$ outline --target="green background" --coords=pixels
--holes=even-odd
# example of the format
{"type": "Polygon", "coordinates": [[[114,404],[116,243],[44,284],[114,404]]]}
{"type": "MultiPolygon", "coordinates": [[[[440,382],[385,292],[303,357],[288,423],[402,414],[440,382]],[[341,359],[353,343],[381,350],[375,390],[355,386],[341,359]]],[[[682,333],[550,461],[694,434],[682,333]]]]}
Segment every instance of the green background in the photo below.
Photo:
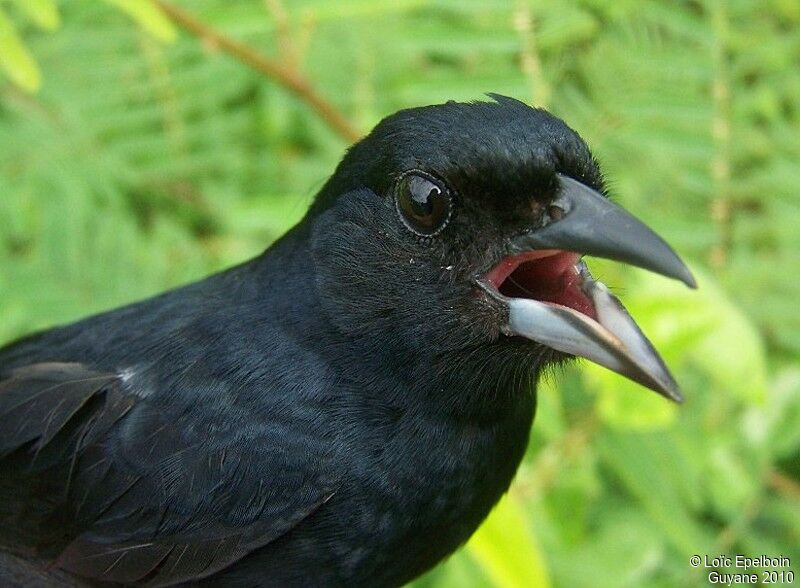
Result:
{"type": "MultiPolygon", "coordinates": [[[[691,264],[701,282],[698,292],[620,265],[593,263],[593,272],[617,291],[673,368],[688,400],[680,408],[604,370],[582,363],[552,375],[539,389],[540,406],[527,455],[509,494],[466,548],[418,582],[417,586],[707,586],[707,570],[690,567],[690,555],[786,555],[800,574],[800,130],[800,2],[789,0],[559,2],[315,0],[174,0],[211,27],[300,73],[362,133],[397,108],[503,93],[551,109],[585,137],[604,167],[615,198],[665,236],[691,264]]],[[[299,218],[348,145],[302,98],[167,19],[149,0],[0,0],[0,341],[145,297],[255,256],[299,218]]]]}

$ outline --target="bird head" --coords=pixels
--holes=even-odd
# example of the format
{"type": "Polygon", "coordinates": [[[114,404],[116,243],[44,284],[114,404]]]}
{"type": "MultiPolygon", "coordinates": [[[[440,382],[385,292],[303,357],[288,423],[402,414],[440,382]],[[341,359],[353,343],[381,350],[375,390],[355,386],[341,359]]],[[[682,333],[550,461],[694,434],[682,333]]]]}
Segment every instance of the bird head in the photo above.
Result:
{"type": "Polygon", "coordinates": [[[616,297],[590,274],[581,256],[605,257],[676,278],[693,287],[695,282],[686,266],[660,237],[606,197],[601,171],[584,141],[559,118],[513,99],[492,94],[493,102],[453,103],[403,110],[381,121],[369,135],[351,148],[320,194],[309,212],[314,228],[312,246],[322,304],[331,321],[346,335],[373,342],[395,354],[429,362],[482,348],[501,361],[505,352],[515,363],[528,361],[536,374],[545,365],[575,356],[585,357],[677,401],[681,393],[661,358],[616,297]]]}

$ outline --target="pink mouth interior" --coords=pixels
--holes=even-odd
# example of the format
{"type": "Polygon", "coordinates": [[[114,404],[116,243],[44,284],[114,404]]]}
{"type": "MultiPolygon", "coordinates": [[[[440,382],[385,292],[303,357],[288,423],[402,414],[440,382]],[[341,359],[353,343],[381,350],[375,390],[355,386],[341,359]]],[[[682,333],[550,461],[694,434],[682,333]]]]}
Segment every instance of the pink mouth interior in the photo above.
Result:
{"type": "Polygon", "coordinates": [[[581,277],[576,267],[580,257],[578,253],[556,250],[545,250],[525,253],[506,257],[486,275],[486,280],[502,294],[507,297],[524,298],[551,303],[571,308],[596,320],[594,305],[581,289],[581,277]]]}

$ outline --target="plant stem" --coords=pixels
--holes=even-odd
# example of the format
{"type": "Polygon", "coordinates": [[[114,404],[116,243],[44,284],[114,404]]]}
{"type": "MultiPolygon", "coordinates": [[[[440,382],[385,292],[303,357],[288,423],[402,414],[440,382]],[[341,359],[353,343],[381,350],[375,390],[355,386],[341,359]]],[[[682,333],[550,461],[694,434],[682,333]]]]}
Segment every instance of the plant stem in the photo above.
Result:
{"type": "Polygon", "coordinates": [[[521,69],[528,79],[531,87],[531,94],[532,104],[538,107],[547,108],[550,101],[551,89],[547,81],[544,77],[536,40],[535,18],[527,2],[518,2],[513,15],[513,25],[519,37],[521,43],[520,60],[521,69]]]}
{"type": "Polygon", "coordinates": [[[362,135],[338,109],[319,94],[305,77],[295,70],[279,62],[262,55],[247,45],[223,35],[188,12],[164,0],[154,0],[155,4],[172,20],[179,26],[213,47],[218,49],[265,76],[274,80],[311,106],[336,133],[349,142],[357,141],[362,135]]]}
{"type": "Polygon", "coordinates": [[[713,112],[711,133],[714,145],[714,155],[711,162],[711,172],[714,189],[714,195],[711,204],[711,217],[717,228],[718,239],[710,254],[710,263],[714,266],[720,268],[726,265],[733,242],[733,205],[730,195],[731,167],[731,93],[729,75],[727,46],[729,30],[726,9],[723,0],[718,0],[712,3],[711,14],[713,33],[713,63],[715,75],[712,81],[712,90],[713,112]]]}
{"type": "Polygon", "coordinates": [[[301,62],[296,48],[294,42],[290,24],[289,17],[281,0],[264,0],[265,5],[275,23],[279,47],[279,55],[288,66],[299,69],[301,62]]]}

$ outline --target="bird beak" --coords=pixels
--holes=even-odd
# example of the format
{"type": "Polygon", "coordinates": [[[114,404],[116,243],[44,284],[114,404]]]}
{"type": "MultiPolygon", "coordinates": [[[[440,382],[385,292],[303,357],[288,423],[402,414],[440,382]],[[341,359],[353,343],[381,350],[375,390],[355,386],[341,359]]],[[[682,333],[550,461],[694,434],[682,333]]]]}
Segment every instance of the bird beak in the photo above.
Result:
{"type": "Polygon", "coordinates": [[[678,386],[660,356],[618,299],[601,282],[594,280],[579,256],[586,254],[624,262],[679,280],[694,289],[697,285],[688,268],[665,242],[644,224],[597,192],[571,178],[559,174],[560,192],[551,205],[560,209],[555,219],[545,226],[515,238],[511,243],[511,254],[479,281],[479,285],[508,306],[507,334],[521,336],[568,354],[584,357],[633,380],[677,402],[683,401],[678,386]]]}

